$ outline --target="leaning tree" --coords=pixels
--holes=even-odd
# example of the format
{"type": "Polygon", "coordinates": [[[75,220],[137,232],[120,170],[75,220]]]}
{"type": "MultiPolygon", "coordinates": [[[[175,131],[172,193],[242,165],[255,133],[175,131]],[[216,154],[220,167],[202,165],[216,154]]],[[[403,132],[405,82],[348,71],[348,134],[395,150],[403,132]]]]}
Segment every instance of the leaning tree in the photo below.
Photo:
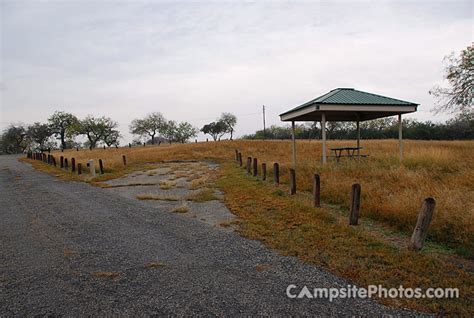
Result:
{"type": "Polygon", "coordinates": [[[234,115],[230,113],[222,113],[220,118],[219,121],[223,122],[226,126],[226,132],[229,133],[230,133],[230,140],[233,140],[233,135],[235,127],[235,126],[237,123],[237,117],[234,115]]]}

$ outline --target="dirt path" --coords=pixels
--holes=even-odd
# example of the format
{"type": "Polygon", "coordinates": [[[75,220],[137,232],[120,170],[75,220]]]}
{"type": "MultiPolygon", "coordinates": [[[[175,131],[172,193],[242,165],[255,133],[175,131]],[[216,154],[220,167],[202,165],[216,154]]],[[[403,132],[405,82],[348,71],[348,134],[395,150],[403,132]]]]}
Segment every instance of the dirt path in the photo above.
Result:
{"type": "Polygon", "coordinates": [[[171,207],[138,200],[117,192],[122,188],[98,188],[83,183],[59,181],[49,175],[35,171],[29,165],[18,162],[14,156],[0,156],[0,204],[1,208],[0,237],[0,316],[63,315],[83,316],[88,315],[162,315],[166,314],[185,315],[257,315],[347,315],[351,314],[372,315],[404,313],[380,305],[370,300],[340,299],[330,302],[324,299],[287,299],[285,292],[288,285],[315,287],[345,286],[347,282],[316,267],[302,263],[291,257],[283,257],[265,248],[258,242],[245,239],[233,232],[211,223],[179,213],[170,212],[171,207]]]}

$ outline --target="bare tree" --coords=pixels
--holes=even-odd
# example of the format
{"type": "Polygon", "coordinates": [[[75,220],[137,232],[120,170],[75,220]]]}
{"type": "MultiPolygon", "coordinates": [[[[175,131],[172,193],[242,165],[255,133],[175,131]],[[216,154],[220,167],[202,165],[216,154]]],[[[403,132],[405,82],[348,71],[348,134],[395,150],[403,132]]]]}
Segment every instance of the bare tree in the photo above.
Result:
{"type": "Polygon", "coordinates": [[[445,78],[448,82],[450,87],[446,88],[436,86],[428,92],[437,98],[437,106],[434,110],[435,113],[446,112],[456,113],[454,112],[473,113],[474,89],[474,45],[472,45],[463,50],[458,57],[453,53],[443,59],[446,64],[445,71],[445,78]]]}

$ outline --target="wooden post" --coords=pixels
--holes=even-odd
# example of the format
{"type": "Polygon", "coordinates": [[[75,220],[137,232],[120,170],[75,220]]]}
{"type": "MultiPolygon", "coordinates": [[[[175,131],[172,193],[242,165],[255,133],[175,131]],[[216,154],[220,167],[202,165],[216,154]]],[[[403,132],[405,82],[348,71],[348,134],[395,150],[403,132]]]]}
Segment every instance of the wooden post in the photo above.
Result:
{"type": "Polygon", "coordinates": [[[262,163],[262,168],[261,166],[262,172],[262,180],[265,181],[266,179],[266,163],[262,163]]]}
{"type": "Polygon", "coordinates": [[[68,170],[68,160],[66,157],[64,160],[64,166],[65,170],[68,170]]]}
{"type": "Polygon", "coordinates": [[[273,168],[273,175],[274,183],[275,185],[279,185],[279,165],[278,163],[274,163],[273,168]]]}
{"type": "Polygon", "coordinates": [[[360,146],[360,123],[358,119],[356,123],[357,135],[357,155],[359,159],[360,157],[360,148],[359,150],[360,146]]]}
{"type": "Polygon", "coordinates": [[[313,207],[320,207],[320,176],[319,174],[315,174],[313,180],[313,207]]]}
{"type": "Polygon", "coordinates": [[[127,165],[126,156],[124,155],[123,154],[122,158],[124,166],[126,166],[127,165]]]}
{"type": "Polygon", "coordinates": [[[322,112],[321,116],[321,123],[322,141],[322,160],[323,164],[325,164],[327,160],[326,149],[326,119],[325,112],[322,112]]]}
{"type": "Polygon", "coordinates": [[[129,148],[133,148],[132,147],[131,143],[128,144],[129,148]]]}
{"type": "Polygon", "coordinates": [[[57,166],[55,157],[53,156],[52,157],[52,161],[55,168],[57,166]]]}
{"type": "Polygon", "coordinates": [[[422,207],[418,216],[417,222],[414,230],[409,244],[408,249],[412,251],[418,251],[422,249],[425,240],[427,236],[428,230],[429,225],[430,225],[435,208],[436,202],[434,198],[429,197],[424,200],[422,207]]]}
{"type": "Polygon", "coordinates": [[[235,149],[235,160],[238,161],[239,159],[238,155],[239,153],[237,149],[235,149]]]}
{"type": "Polygon", "coordinates": [[[102,159],[99,159],[99,162],[100,174],[104,174],[103,163],[102,159]]]}
{"type": "Polygon", "coordinates": [[[75,158],[71,158],[71,172],[75,172],[76,168],[75,162],[75,158]]]}
{"type": "Polygon", "coordinates": [[[296,122],[292,121],[292,165],[293,169],[296,169],[296,140],[295,133],[296,135],[295,128],[295,123],[296,122]]]}
{"type": "Polygon", "coordinates": [[[78,175],[81,175],[82,173],[82,164],[80,163],[78,163],[77,166],[78,175]]]}
{"type": "Polygon", "coordinates": [[[398,116],[399,140],[399,157],[400,163],[403,159],[403,146],[402,129],[402,116],[400,113],[398,116]]]}
{"type": "Polygon", "coordinates": [[[250,157],[248,157],[247,160],[246,171],[247,169],[247,175],[250,175],[251,173],[252,158],[250,157]]]}
{"type": "Polygon", "coordinates": [[[296,178],[295,169],[290,169],[290,195],[292,195],[296,194],[296,178]]]}
{"type": "Polygon", "coordinates": [[[258,172],[258,162],[257,158],[253,158],[253,176],[257,176],[258,172]]]}
{"type": "Polygon", "coordinates": [[[62,156],[60,156],[60,168],[64,168],[64,157],[62,156]]]}
{"type": "Polygon", "coordinates": [[[358,220],[360,212],[360,200],[361,188],[360,184],[354,184],[352,185],[350,209],[349,222],[350,225],[358,225],[358,220]]]}
{"type": "Polygon", "coordinates": [[[239,166],[242,167],[243,166],[242,159],[242,154],[239,152],[238,154],[239,166]]]}

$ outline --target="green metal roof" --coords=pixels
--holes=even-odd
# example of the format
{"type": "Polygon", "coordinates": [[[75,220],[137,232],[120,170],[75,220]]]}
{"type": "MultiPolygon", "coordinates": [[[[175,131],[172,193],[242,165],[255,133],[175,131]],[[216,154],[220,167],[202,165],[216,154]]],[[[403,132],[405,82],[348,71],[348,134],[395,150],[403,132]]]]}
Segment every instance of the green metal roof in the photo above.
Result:
{"type": "Polygon", "coordinates": [[[353,89],[354,88],[337,88],[312,100],[279,115],[284,115],[294,111],[302,109],[308,106],[315,105],[333,104],[342,105],[363,105],[396,106],[418,106],[418,104],[384,96],[374,94],[353,89]]]}

